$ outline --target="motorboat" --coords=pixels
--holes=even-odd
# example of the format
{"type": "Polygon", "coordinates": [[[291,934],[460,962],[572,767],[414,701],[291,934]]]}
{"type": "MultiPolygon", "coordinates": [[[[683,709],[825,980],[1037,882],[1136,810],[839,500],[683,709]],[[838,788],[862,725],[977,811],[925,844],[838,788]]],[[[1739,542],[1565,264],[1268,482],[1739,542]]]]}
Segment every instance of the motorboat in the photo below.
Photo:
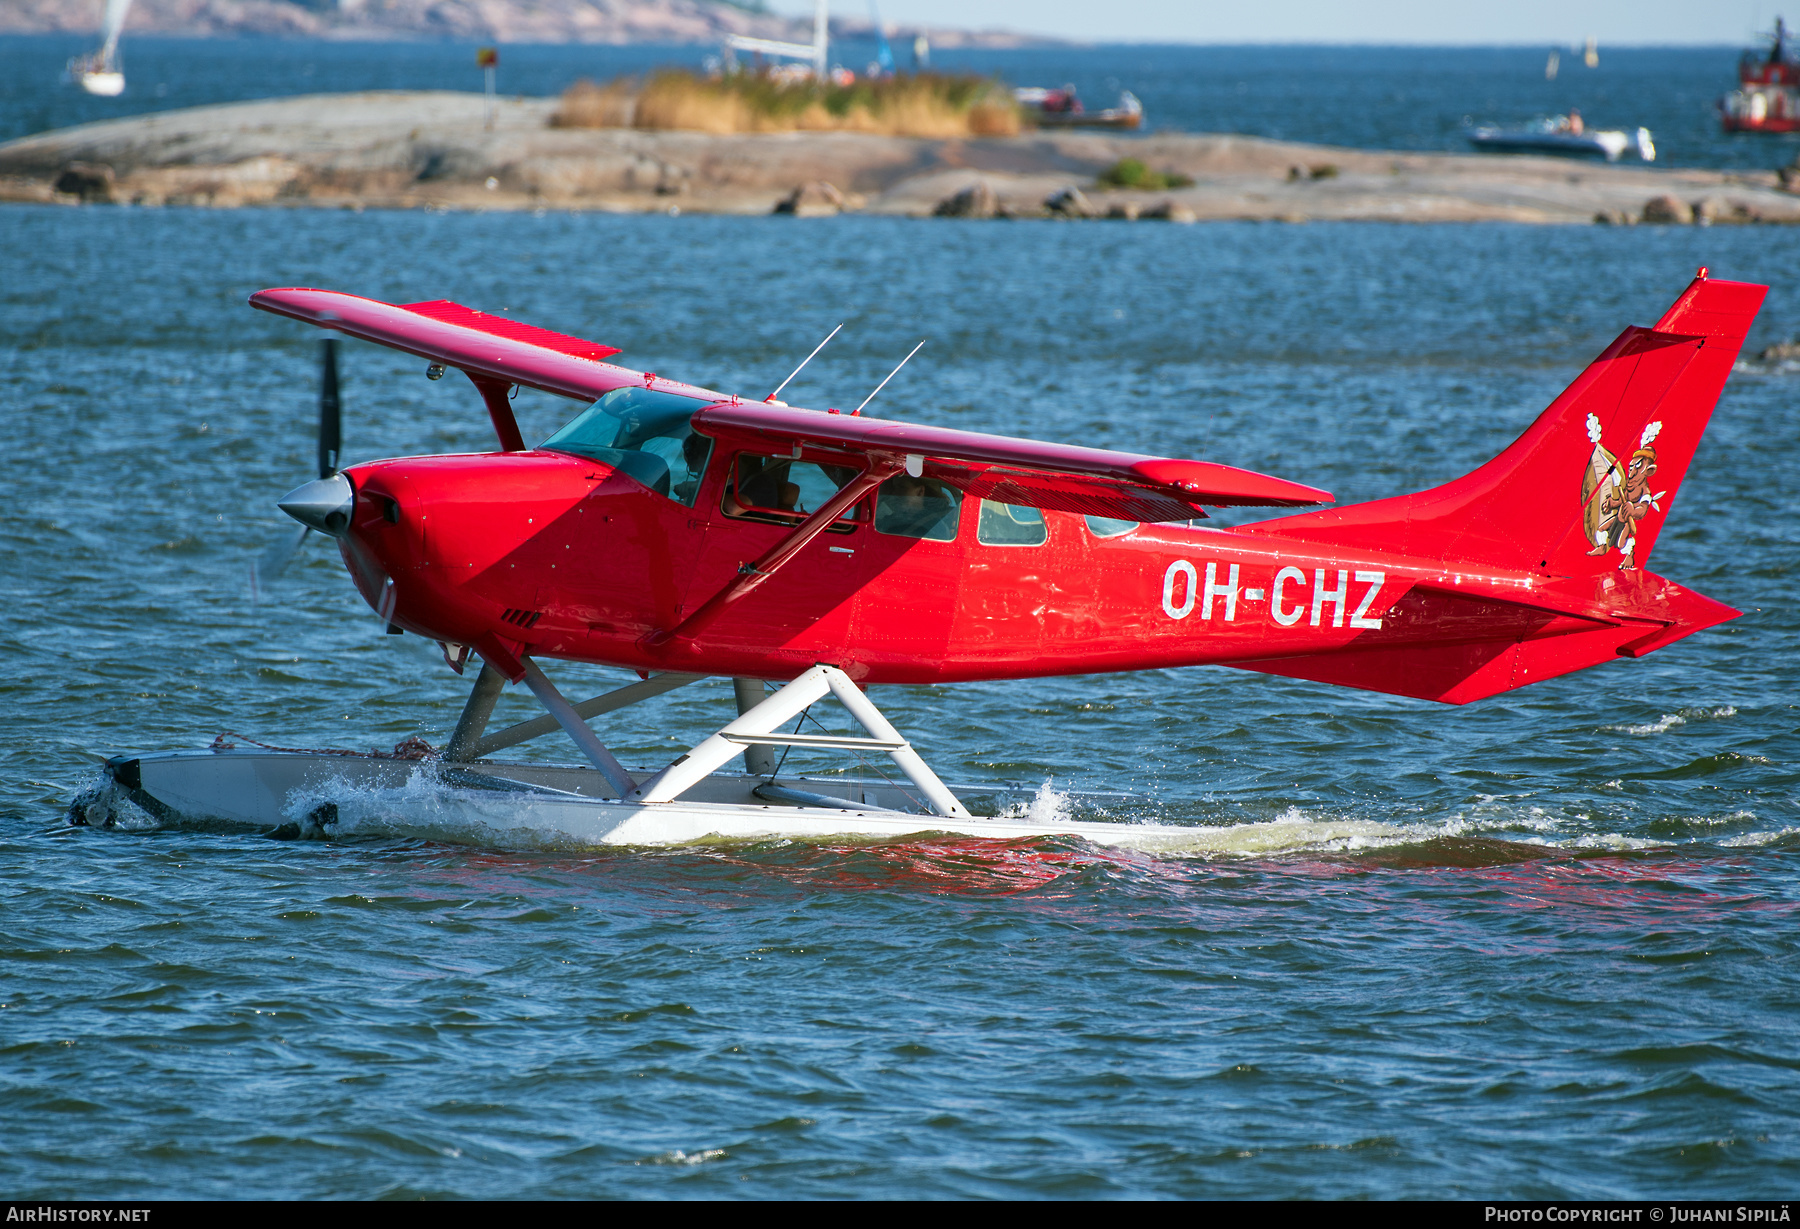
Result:
{"type": "Polygon", "coordinates": [[[67,67],[67,77],[89,94],[104,97],[118,97],[125,90],[125,80],[118,54],[118,44],[132,0],[108,0],[103,21],[103,40],[100,49],[93,53],[71,59],[67,67]]]}
{"type": "Polygon", "coordinates": [[[1719,101],[1722,128],[1728,133],[1741,132],[1786,133],[1800,131],[1800,60],[1795,57],[1786,44],[1784,22],[1777,18],[1767,51],[1746,50],[1739,61],[1739,88],[1719,101]]]}
{"type": "Polygon", "coordinates": [[[1143,107],[1139,99],[1129,91],[1121,92],[1116,106],[1095,111],[1087,111],[1073,84],[1067,84],[1059,88],[1021,87],[1013,91],[1014,98],[1029,122],[1039,127],[1096,127],[1126,129],[1138,129],[1143,119],[1143,107]]]}
{"type": "Polygon", "coordinates": [[[1602,157],[1608,162],[1615,162],[1629,152],[1646,162],[1654,161],[1656,154],[1651,132],[1640,126],[1633,132],[1617,129],[1590,129],[1581,124],[1578,113],[1572,111],[1569,115],[1546,118],[1524,127],[1506,128],[1495,126],[1478,127],[1467,133],[1467,139],[1479,151],[1501,153],[1530,153],[1577,157],[1602,157]]]}

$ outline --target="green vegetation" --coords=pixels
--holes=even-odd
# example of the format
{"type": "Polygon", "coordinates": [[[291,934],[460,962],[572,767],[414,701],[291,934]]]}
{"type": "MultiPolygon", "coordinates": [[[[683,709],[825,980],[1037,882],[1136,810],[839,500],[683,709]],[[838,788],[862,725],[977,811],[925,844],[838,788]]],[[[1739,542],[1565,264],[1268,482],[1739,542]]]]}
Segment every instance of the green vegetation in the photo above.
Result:
{"type": "Polygon", "coordinates": [[[1158,191],[1191,186],[1194,182],[1192,177],[1173,171],[1160,171],[1153,169],[1139,159],[1125,157],[1100,174],[1098,181],[1101,186],[1146,191],[1158,191]]]}

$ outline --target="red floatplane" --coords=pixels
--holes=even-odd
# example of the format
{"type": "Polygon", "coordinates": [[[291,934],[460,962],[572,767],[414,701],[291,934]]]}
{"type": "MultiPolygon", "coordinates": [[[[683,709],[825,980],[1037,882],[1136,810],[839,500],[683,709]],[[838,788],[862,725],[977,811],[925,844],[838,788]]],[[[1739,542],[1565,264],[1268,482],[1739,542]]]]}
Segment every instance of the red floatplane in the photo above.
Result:
{"type": "MultiPolygon", "coordinates": [[[[471,696],[447,748],[427,760],[344,758],[243,747],[123,756],[110,761],[111,794],[77,803],[77,822],[108,822],[121,807],[326,830],[352,805],[380,811],[428,776],[439,815],[452,798],[473,840],[566,843],[648,843],[775,834],[898,835],[923,829],[1003,836],[1045,832],[1043,823],[973,814],[864,694],[870,685],[948,683],[1215,664],[1458,704],[1660,648],[1738,613],[1644,569],[1766,287],[1709,278],[1704,268],[1653,328],[1628,327],[1506,451],[1468,475],[1425,492],[1221,529],[1198,527],[1207,507],[1303,507],[1330,502],[1324,490],[1227,466],[972,433],[726,395],[608,363],[615,349],[441,301],[397,306],[321,289],[267,289],[252,306],[419,356],[433,379],[459,368],[480,391],[499,443],[492,453],[379,460],[336,471],[335,379],[328,380],[319,477],[280,502],[308,531],[333,538],[361,595],[390,627],[439,641],[453,670],[480,661],[471,696]],[[705,677],[733,678],[739,716],[656,772],[625,769],[588,720],[705,677]],[[832,748],[894,761],[904,779],[779,775],[780,747],[832,748]],[[516,385],[577,399],[587,407],[539,447],[525,447],[508,398],[516,385]],[[565,699],[537,663],[554,659],[630,668],[641,680],[579,704],[565,699]],[[500,762],[493,753],[560,728],[584,754],[588,768],[500,762]],[[527,684],[547,715],[491,734],[488,717],[507,682],[527,684]],[[854,735],[782,728],[833,695],[863,729],[854,735]]],[[[1086,821],[1054,827],[1102,842],[1147,844],[1180,837],[1180,827],[1086,821]]]]}

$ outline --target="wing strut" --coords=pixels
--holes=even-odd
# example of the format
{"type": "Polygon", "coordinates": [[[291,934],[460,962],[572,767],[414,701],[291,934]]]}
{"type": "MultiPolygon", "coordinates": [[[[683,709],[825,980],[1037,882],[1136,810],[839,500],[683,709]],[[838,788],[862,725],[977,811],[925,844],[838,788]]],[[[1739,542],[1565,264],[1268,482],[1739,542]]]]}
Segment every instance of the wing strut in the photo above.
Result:
{"type": "Polygon", "coordinates": [[[509,398],[513,384],[466,373],[482,396],[502,451],[509,452],[525,451],[525,446],[509,398]]]}

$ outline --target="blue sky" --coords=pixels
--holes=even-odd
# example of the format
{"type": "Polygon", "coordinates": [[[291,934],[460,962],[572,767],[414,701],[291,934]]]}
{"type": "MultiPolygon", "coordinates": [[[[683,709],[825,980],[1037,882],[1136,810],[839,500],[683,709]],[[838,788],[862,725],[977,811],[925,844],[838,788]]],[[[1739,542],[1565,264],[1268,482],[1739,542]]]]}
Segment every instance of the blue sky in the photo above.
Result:
{"type": "MultiPolygon", "coordinates": [[[[1785,12],[1777,0],[1497,0],[1384,0],[1380,2],[1313,0],[1249,3],[1218,0],[877,0],[884,21],[982,28],[997,27],[1096,41],[1241,43],[1294,42],[1325,43],[1521,44],[1568,45],[1594,35],[1605,45],[1684,44],[1741,44],[1783,12],[1791,22],[1800,21],[1800,0],[1785,12]]],[[[831,0],[834,15],[866,12],[868,0],[831,0]]],[[[811,14],[812,0],[770,0],[779,11],[811,14]]]]}

